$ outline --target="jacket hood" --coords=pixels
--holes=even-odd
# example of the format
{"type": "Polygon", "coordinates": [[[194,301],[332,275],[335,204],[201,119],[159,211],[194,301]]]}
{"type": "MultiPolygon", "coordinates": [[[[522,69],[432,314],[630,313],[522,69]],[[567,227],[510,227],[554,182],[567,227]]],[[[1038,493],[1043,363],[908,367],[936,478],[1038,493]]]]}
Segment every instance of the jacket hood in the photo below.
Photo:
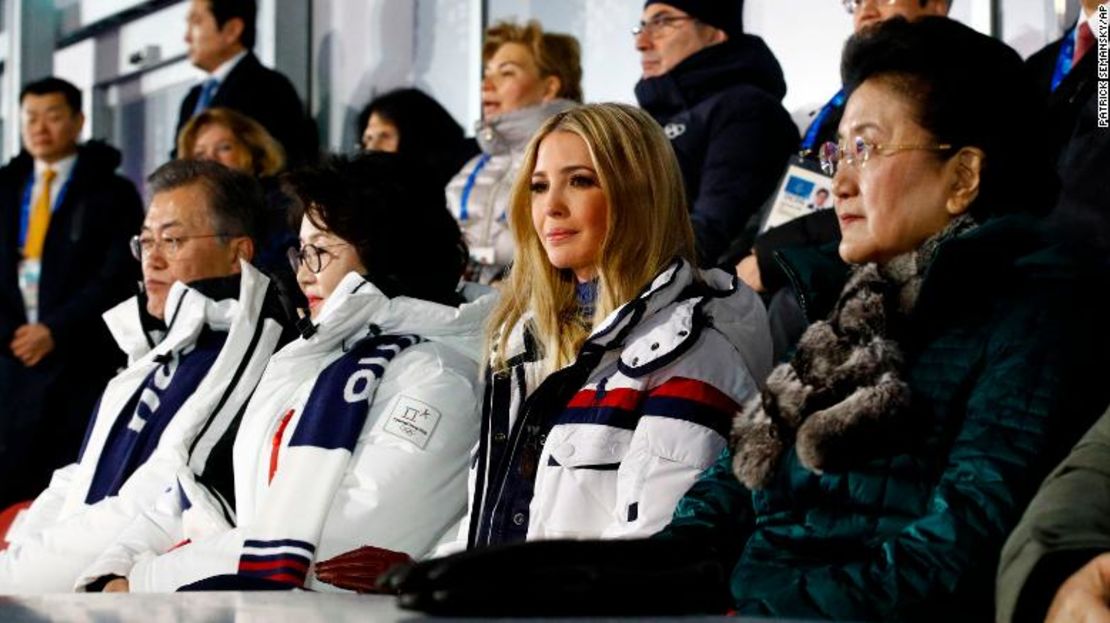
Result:
{"type": "Polygon", "coordinates": [[[518,152],[523,150],[533,135],[548,117],[578,105],[576,102],[564,99],[557,99],[546,103],[517,110],[500,115],[490,120],[480,120],[477,125],[477,140],[483,153],[493,155],[511,152],[518,152]]]}
{"type": "Polygon", "coordinates": [[[705,99],[730,87],[744,85],[760,89],[780,100],[785,96],[787,89],[781,66],[772,52],[759,36],[744,34],[720,44],[705,48],[687,58],[662,76],[641,79],[634,88],[639,105],[655,116],[668,115],[693,106],[705,99]]]}
{"type": "Polygon", "coordinates": [[[476,300],[454,307],[403,296],[390,298],[362,276],[352,272],[344,278],[324,303],[316,322],[322,339],[341,334],[361,336],[367,329],[372,333],[399,334],[414,334],[428,340],[448,345],[476,362],[480,362],[486,321],[496,302],[497,295],[493,293],[485,294],[476,300]]]}

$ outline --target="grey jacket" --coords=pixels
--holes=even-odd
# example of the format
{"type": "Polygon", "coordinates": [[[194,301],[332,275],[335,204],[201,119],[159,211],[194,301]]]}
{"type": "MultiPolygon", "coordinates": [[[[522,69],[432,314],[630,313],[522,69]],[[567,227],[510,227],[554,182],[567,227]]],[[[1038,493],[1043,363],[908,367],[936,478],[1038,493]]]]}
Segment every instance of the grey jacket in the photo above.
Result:
{"type": "Polygon", "coordinates": [[[1000,622],[1021,621],[1042,621],[1056,591],[1067,578],[1097,555],[1110,551],[1110,411],[1106,411],[1063,461],[1047,478],[1002,550],[996,585],[996,620],[1000,622]]]}

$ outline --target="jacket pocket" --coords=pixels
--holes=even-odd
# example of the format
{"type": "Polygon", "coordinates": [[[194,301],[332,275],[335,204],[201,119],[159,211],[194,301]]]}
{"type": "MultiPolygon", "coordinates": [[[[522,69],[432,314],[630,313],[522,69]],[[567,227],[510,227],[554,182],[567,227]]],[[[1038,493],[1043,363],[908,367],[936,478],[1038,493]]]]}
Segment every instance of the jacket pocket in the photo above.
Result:
{"type": "Polygon", "coordinates": [[[568,424],[555,427],[549,435],[542,451],[530,513],[529,538],[596,538],[616,520],[615,511],[618,471],[627,452],[632,431],[600,425],[588,424],[568,424]]]}

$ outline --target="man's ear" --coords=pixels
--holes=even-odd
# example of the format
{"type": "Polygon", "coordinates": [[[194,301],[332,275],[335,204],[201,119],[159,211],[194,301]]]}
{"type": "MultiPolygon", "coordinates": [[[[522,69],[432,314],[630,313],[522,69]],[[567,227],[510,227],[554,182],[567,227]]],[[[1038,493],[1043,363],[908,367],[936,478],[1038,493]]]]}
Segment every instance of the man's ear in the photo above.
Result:
{"type": "Polygon", "coordinates": [[[983,167],[985,160],[985,154],[981,149],[974,147],[963,147],[948,161],[952,178],[951,191],[946,206],[947,212],[953,216],[964,214],[978,195],[983,167]]]}
{"type": "Polygon", "coordinates": [[[250,237],[237,237],[231,241],[232,250],[234,251],[232,273],[239,273],[239,260],[244,260],[248,262],[252,261],[255,253],[254,242],[250,237]]]}
{"type": "Polygon", "coordinates": [[[245,28],[245,23],[241,18],[233,17],[224,23],[223,27],[220,30],[221,35],[226,39],[228,43],[235,42],[242,44],[241,38],[245,28]]]}
{"type": "Polygon", "coordinates": [[[561,79],[554,74],[543,79],[544,86],[543,101],[546,102],[551,101],[557,98],[562,88],[561,79]]]}

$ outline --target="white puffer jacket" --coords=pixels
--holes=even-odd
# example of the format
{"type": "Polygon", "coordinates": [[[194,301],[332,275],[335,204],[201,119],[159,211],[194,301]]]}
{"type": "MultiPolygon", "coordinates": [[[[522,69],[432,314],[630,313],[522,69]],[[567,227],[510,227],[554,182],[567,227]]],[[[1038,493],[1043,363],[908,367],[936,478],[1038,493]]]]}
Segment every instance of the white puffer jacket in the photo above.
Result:
{"type": "MultiPolygon", "coordinates": [[[[139,513],[160,498],[167,484],[181,469],[201,471],[214,444],[250,396],[282,334],[279,322],[262,316],[269,279],[243,261],[238,297],[214,300],[181,283],[173,284],[167,300],[167,333],[153,348],[141,324],[137,298],[129,299],[103,315],[121,349],[128,354],[130,364],[107,384],[99,403],[79,461],[56,471],[48,487],[18,519],[7,535],[11,546],[0,554],[0,593],[30,593],[71,591],[76,575],[108,547],[139,513]],[[90,488],[98,485],[97,465],[113,458],[100,456],[118,419],[135,427],[141,409],[129,406],[154,371],[172,373],[172,363],[191,351],[204,330],[227,334],[219,353],[194,391],[180,406],[157,440],[156,450],[124,482],[117,493],[89,504],[90,488]]],[[[157,404],[157,400],[144,397],[139,406],[157,404]]]]}
{"type": "MultiPolygon", "coordinates": [[[[353,272],[342,281],[320,311],[317,334],[294,342],[275,354],[245,413],[234,446],[235,492],[235,526],[225,522],[222,508],[184,475],[177,488],[136,521],[78,580],[78,589],[107,574],[128,576],[132,592],[169,591],[205,578],[241,572],[240,559],[264,521],[264,531],[282,530],[275,524],[275,506],[289,506],[289,500],[274,501],[274,485],[285,478],[307,479],[321,490],[296,501],[288,515],[290,525],[316,517],[318,534],[303,537],[308,564],[369,544],[419,556],[428,551],[465,511],[465,483],[468,453],[478,436],[479,372],[482,329],[494,299],[492,295],[458,308],[402,297],[390,299],[353,272]],[[368,415],[349,460],[340,464],[341,480],[329,491],[327,455],[321,451],[317,470],[283,471],[291,452],[305,451],[290,446],[303,409],[321,374],[361,338],[376,335],[417,335],[424,340],[399,352],[385,367],[375,391],[367,399],[368,415]],[[428,416],[421,431],[401,427],[400,418],[414,406],[428,416]],[[283,415],[294,413],[282,426],[283,415]]],[[[305,586],[317,590],[339,590],[319,582],[307,569],[305,586]]]]}
{"type": "Polygon", "coordinates": [[[443,546],[438,553],[446,553],[466,542],[471,548],[524,540],[560,538],[620,538],[652,535],[668,523],[677,501],[723,450],[736,408],[759,390],[773,363],[766,311],[755,293],[721,270],[699,271],[677,259],[636,298],[614,311],[587,340],[573,364],[546,376],[525,317],[511,332],[507,352],[508,372],[487,375],[483,430],[470,478],[470,516],[463,523],[456,543],[443,546]]]}

